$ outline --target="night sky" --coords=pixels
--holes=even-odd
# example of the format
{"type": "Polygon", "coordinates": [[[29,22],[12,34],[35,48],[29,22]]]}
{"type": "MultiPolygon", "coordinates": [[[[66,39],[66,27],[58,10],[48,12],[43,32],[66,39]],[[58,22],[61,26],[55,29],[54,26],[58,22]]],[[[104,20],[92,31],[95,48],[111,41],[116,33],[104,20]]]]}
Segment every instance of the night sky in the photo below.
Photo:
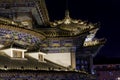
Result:
{"type": "MultiPolygon", "coordinates": [[[[77,19],[86,20],[90,22],[96,23],[100,23],[100,30],[97,32],[96,37],[99,38],[106,38],[107,40],[106,44],[102,48],[95,58],[94,59],[94,63],[96,64],[111,63],[120,63],[120,31],[120,0],[68,0],[68,8],[70,13],[70,17],[74,19],[77,19]]],[[[63,19],[65,14],[66,6],[66,0],[46,0],[46,3],[48,10],[50,18],[50,21],[59,20],[63,19]]]]}

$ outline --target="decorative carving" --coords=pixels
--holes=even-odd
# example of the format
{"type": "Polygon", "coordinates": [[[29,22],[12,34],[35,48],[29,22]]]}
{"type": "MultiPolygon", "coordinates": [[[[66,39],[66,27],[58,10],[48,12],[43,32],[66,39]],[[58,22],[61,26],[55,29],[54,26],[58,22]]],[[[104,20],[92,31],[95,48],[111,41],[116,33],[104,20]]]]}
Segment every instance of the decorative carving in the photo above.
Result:
{"type": "Polygon", "coordinates": [[[103,44],[107,41],[104,39],[94,39],[96,40],[89,41],[85,41],[83,45],[84,47],[93,46],[103,44]]]}
{"type": "Polygon", "coordinates": [[[85,22],[86,21],[79,20],[75,20],[70,18],[69,13],[69,12],[70,11],[66,10],[65,17],[63,20],[56,21],[54,22],[50,22],[51,27],[55,27],[61,29],[62,30],[69,31],[73,34],[70,35],[76,35],[84,32],[92,29],[96,27],[94,24],[85,22]]]}

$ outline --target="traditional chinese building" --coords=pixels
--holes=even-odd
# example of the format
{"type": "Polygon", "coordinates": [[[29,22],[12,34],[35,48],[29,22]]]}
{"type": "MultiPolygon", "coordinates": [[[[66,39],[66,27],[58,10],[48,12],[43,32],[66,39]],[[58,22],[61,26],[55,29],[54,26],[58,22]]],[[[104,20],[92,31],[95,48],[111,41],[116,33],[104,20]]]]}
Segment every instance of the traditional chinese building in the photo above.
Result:
{"type": "Polygon", "coordinates": [[[69,14],[69,10],[65,10],[65,17],[63,20],[59,20],[52,22],[50,21],[47,9],[44,0],[0,0],[0,52],[0,69],[3,70],[47,70],[72,71],[82,71],[82,73],[91,74],[93,70],[92,68],[93,62],[93,58],[104,44],[105,43],[105,39],[100,39],[94,38],[96,33],[99,29],[99,25],[84,21],[80,20],[72,19],[69,14]]]}

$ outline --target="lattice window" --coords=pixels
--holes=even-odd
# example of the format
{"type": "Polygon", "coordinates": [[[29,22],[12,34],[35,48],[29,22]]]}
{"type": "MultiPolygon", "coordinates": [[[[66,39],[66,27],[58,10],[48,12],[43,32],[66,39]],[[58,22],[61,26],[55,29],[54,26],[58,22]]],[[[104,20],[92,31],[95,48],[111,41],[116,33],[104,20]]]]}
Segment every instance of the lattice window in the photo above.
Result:
{"type": "Polygon", "coordinates": [[[40,61],[44,61],[43,55],[39,54],[38,56],[39,60],[40,61]]]}
{"type": "Polygon", "coordinates": [[[13,58],[22,58],[22,51],[13,50],[13,58]]]}

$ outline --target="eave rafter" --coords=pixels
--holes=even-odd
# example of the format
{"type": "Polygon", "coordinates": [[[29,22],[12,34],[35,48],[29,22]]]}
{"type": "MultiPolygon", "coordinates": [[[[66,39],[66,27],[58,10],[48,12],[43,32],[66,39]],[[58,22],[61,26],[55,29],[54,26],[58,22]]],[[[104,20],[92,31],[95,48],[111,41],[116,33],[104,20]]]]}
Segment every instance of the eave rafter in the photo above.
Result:
{"type": "Polygon", "coordinates": [[[47,9],[45,4],[45,0],[35,0],[37,11],[38,9],[39,16],[40,16],[42,21],[45,26],[48,25],[49,25],[49,17],[47,9]]]}

